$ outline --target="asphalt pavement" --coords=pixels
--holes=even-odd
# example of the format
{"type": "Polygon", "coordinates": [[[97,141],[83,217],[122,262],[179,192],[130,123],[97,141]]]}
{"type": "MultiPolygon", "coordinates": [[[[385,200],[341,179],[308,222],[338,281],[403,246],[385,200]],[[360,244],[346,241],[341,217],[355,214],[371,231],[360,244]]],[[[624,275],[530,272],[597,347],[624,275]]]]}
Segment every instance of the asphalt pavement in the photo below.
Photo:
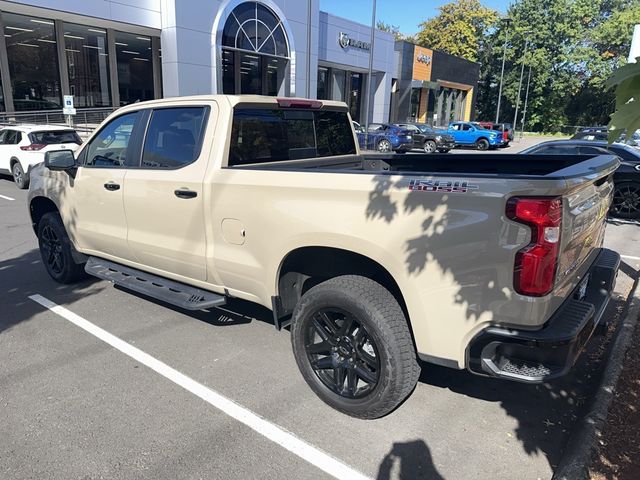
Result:
{"type": "MultiPolygon", "coordinates": [[[[187,313],[115,288],[108,283],[90,279],[74,286],[62,286],[49,279],[41,263],[26,207],[26,192],[17,190],[9,179],[0,178],[0,479],[92,479],[96,478],[169,479],[318,479],[344,468],[344,477],[356,472],[370,478],[463,479],[550,479],[573,428],[593,397],[608,352],[609,336],[595,336],[572,373],[559,381],[535,386],[488,379],[440,367],[425,364],[418,386],[409,399],[391,415],[375,421],[356,420],[330,409],[311,392],[300,376],[292,356],[288,331],[275,331],[268,310],[236,301],[223,310],[187,313]],[[52,311],[30,298],[36,294],[61,307],[52,311]]],[[[640,230],[637,224],[609,223],[605,244],[625,255],[614,298],[606,315],[613,320],[620,312],[632,282],[627,274],[640,266],[640,230]]]]}

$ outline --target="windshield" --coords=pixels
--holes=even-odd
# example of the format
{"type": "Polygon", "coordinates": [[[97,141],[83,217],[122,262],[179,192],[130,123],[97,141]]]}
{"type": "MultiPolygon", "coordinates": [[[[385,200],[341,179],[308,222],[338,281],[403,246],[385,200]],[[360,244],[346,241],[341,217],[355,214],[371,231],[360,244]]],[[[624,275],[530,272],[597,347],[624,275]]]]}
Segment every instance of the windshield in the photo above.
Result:
{"type": "Polygon", "coordinates": [[[432,128],[427,125],[419,125],[418,127],[421,132],[424,133],[436,133],[432,128]]]}

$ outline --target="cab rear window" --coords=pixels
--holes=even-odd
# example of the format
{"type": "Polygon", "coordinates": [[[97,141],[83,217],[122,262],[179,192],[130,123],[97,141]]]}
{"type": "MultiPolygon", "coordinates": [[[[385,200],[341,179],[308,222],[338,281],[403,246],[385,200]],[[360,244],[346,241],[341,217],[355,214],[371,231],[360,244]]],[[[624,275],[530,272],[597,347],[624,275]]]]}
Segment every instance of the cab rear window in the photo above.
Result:
{"type": "Polygon", "coordinates": [[[356,150],[352,128],[346,112],[327,110],[314,111],[302,109],[240,108],[234,110],[229,159],[228,166],[332,156],[355,154],[356,150]]]}
{"type": "Polygon", "coordinates": [[[69,143],[75,143],[79,145],[83,142],[82,141],[77,133],[72,130],[56,130],[52,131],[41,131],[33,132],[29,134],[32,143],[45,145],[69,143]]]}

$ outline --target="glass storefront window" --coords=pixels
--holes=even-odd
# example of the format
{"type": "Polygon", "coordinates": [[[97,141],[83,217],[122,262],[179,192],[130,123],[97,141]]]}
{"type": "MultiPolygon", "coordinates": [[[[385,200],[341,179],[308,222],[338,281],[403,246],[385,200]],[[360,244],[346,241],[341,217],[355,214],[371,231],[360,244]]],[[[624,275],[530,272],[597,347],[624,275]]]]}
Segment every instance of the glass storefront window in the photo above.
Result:
{"type": "Polygon", "coordinates": [[[317,99],[321,100],[329,98],[329,69],[325,67],[318,67],[317,82],[317,99]]]}
{"type": "Polygon", "coordinates": [[[346,101],[346,71],[337,69],[332,69],[331,97],[332,100],[341,101],[346,101]]]}
{"type": "Polygon", "coordinates": [[[363,81],[364,75],[361,73],[355,73],[351,72],[351,87],[349,104],[350,110],[351,115],[354,120],[360,122],[361,106],[362,102],[363,90],[363,81]]]}
{"type": "Polygon", "coordinates": [[[153,71],[151,41],[150,37],[134,34],[115,32],[115,38],[118,84],[120,99],[120,105],[124,105],[138,101],[153,100],[154,96],[153,71]]]}
{"type": "Polygon", "coordinates": [[[6,43],[11,86],[13,95],[15,111],[55,109],[61,108],[61,91],[57,52],[57,40],[55,34],[54,21],[9,13],[3,13],[5,39],[6,43]]]}
{"type": "Polygon", "coordinates": [[[222,89],[224,94],[256,94],[273,95],[284,94],[285,79],[288,75],[289,52],[287,38],[282,23],[270,9],[258,2],[243,2],[232,11],[225,24],[222,35],[222,89]]]}
{"type": "Polygon", "coordinates": [[[102,107],[111,105],[111,95],[109,73],[109,61],[106,31],[102,29],[73,24],[64,23],[65,55],[67,62],[70,92],[74,97],[74,107],[102,107]]]}
{"type": "Polygon", "coordinates": [[[420,98],[421,94],[421,89],[417,88],[412,88],[411,93],[410,116],[411,121],[414,122],[417,120],[419,113],[420,98]]]}

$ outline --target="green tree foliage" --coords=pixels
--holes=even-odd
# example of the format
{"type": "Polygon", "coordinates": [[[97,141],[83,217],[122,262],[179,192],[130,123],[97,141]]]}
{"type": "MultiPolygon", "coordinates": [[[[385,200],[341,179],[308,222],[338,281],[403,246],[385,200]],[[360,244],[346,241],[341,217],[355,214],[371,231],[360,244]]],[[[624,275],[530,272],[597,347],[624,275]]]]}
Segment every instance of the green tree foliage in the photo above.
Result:
{"type": "Polygon", "coordinates": [[[382,21],[378,21],[376,24],[376,28],[383,31],[388,32],[393,34],[396,41],[410,38],[406,36],[399,31],[399,26],[388,24],[382,21]]]}
{"type": "Polygon", "coordinates": [[[609,142],[613,141],[626,131],[629,132],[634,132],[640,128],[640,56],[635,63],[630,63],[617,70],[607,82],[607,86],[616,87],[616,110],[611,118],[609,136],[609,142]]]}
{"type": "Polygon", "coordinates": [[[494,25],[498,16],[497,12],[482,5],[479,0],[456,0],[439,7],[438,15],[420,24],[421,29],[416,36],[417,43],[423,46],[439,50],[473,61],[477,60],[481,42],[484,37],[494,25]]]}
{"type": "MultiPolygon", "coordinates": [[[[570,125],[607,124],[615,102],[612,92],[606,88],[605,82],[614,70],[624,64],[631,40],[633,25],[640,22],[640,0],[518,0],[508,8],[507,16],[513,20],[508,29],[508,41],[501,113],[502,121],[513,121],[521,68],[525,64],[525,77],[520,97],[523,102],[528,68],[532,69],[531,86],[527,116],[527,126],[533,130],[556,131],[570,125]],[[525,43],[528,48],[525,56],[525,43]]],[[[506,25],[500,24],[485,37],[480,54],[482,68],[477,109],[479,117],[494,119],[503,47],[507,30],[506,25]]],[[[521,126],[519,113],[518,128],[521,126]]]]}

